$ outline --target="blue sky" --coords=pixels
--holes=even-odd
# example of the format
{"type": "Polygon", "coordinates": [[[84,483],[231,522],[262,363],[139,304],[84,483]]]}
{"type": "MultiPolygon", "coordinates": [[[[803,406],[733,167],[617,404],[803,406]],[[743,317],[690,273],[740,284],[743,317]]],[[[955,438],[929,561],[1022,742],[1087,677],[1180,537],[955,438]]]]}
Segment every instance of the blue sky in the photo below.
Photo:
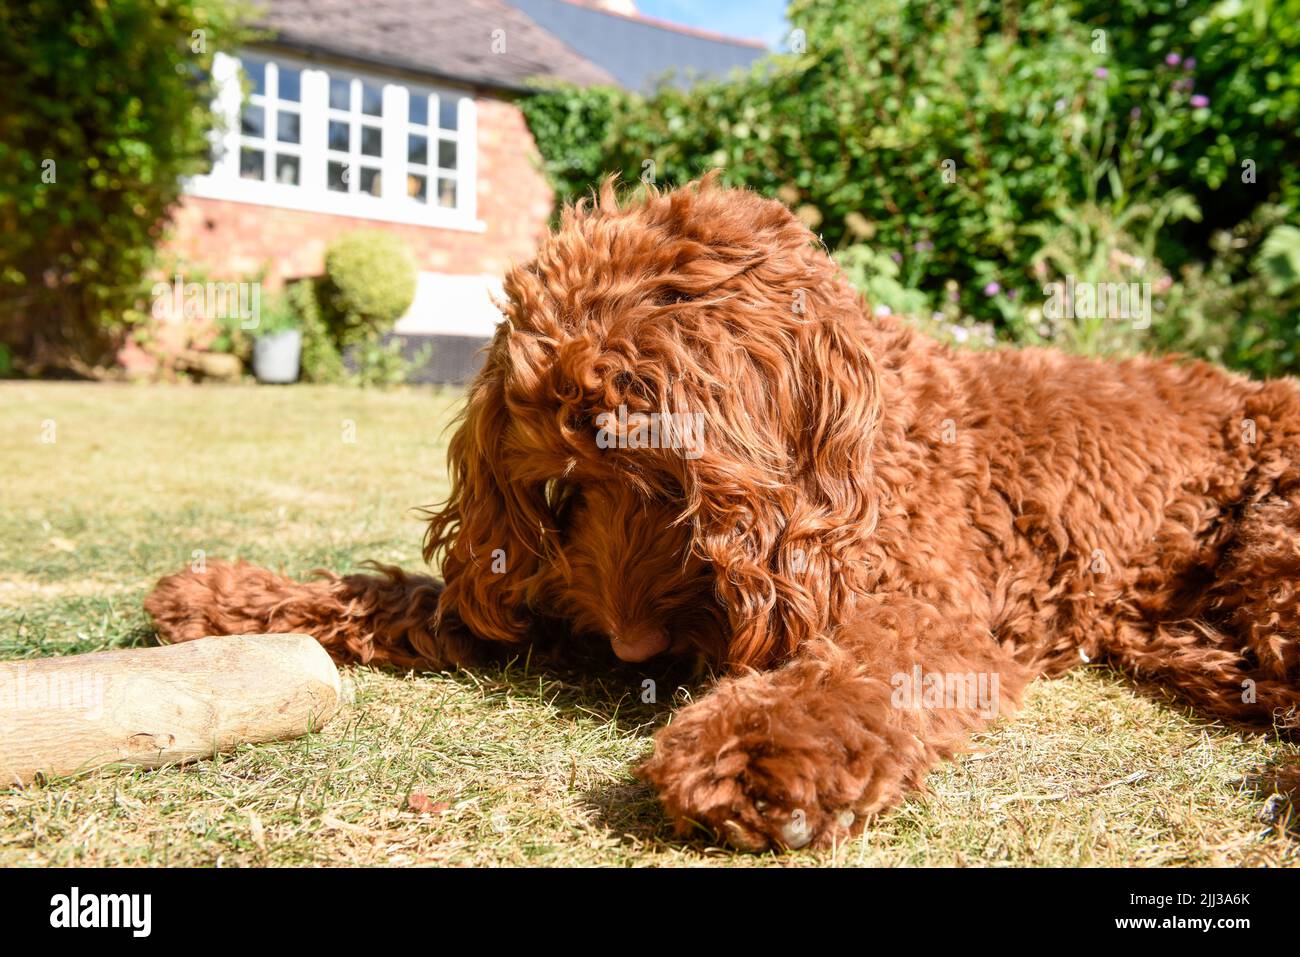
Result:
{"type": "Polygon", "coordinates": [[[771,48],[781,47],[787,28],[784,18],[786,0],[637,0],[637,8],[644,15],[729,35],[761,40],[771,48]]]}

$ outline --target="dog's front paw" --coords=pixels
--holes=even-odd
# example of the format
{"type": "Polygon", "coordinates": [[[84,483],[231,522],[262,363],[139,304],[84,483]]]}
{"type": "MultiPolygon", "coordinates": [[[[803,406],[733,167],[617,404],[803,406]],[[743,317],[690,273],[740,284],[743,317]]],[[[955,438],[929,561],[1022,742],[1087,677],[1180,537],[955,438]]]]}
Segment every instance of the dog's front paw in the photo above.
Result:
{"type": "MultiPolygon", "coordinates": [[[[702,827],[743,851],[830,846],[859,831],[866,817],[894,803],[906,788],[893,747],[924,750],[915,738],[871,731],[872,713],[887,705],[868,687],[840,687],[833,681],[824,685],[788,687],[764,674],[725,682],[707,698],[679,712],[671,723],[657,734],[655,754],[638,769],[638,775],[656,788],[680,835],[702,827]]],[[[887,724],[882,713],[877,728],[887,724]]]]}

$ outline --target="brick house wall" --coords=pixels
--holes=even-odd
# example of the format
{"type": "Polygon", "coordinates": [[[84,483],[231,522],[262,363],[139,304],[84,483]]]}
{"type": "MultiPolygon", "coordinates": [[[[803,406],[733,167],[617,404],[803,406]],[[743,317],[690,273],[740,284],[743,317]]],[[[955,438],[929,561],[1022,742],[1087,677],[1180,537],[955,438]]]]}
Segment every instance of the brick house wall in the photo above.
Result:
{"type": "Polygon", "coordinates": [[[511,102],[490,96],[476,96],[478,122],[477,212],[487,229],[478,233],[239,202],[186,196],[176,212],[165,250],[210,273],[214,278],[235,279],[254,274],[268,264],[267,283],[273,288],[290,279],[321,274],[325,248],[342,234],[361,228],[383,230],[403,238],[415,257],[418,270],[438,273],[503,275],[511,264],[531,259],[552,211],[554,196],[539,167],[540,156],[519,108],[511,102]]]}
{"type": "MultiPolygon", "coordinates": [[[[499,281],[511,265],[530,260],[547,228],[555,197],[540,168],[540,155],[520,109],[510,99],[480,92],[475,95],[475,219],[483,225],[480,231],[409,223],[184,194],[174,213],[162,249],[165,259],[173,255],[182,274],[193,272],[215,281],[240,281],[264,273],[265,289],[274,290],[295,279],[322,274],[326,248],[340,236],[359,229],[380,230],[400,237],[414,256],[421,283],[410,314],[399,323],[395,332],[409,358],[431,344],[435,353],[410,377],[412,382],[465,382],[478,367],[497,315],[489,296],[499,293],[499,281]],[[434,330],[426,328],[431,313],[441,317],[434,330]],[[444,286],[427,286],[441,278],[444,286]]],[[[185,349],[205,346],[216,330],[202,318],[192,322],[158,321],[149,326],[147,347],[130,339],[117,356],[120,364],[132,374],[153,374],[172,365],[185,349]]]]}

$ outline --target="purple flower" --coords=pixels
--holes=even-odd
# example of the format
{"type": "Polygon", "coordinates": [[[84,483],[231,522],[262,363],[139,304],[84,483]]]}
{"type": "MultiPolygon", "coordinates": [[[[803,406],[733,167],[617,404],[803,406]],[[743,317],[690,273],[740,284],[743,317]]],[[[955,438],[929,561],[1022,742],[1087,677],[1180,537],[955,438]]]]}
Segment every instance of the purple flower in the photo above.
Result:
{"type": "Polygon", "coordinates": [[[1017,299],[1018,295],[1018,290],[1014,289],[1010,289],[1007,294],[1008,298],[1013,301],[1017,299]]]}
{"type": "Polygon", "coordinates": [[[1195,58],[1189,57],[1183,64],[1185,70],[1189,72],[1194,71],[1197,62],[1195,58]]]}
{"type": "Polygon", "coordinates": [[[1109,73],[1108,69],[1104,67],[1099,67],[1094,70],[1094,76],[1100,79],[1108,77],[1109,73]]]}
{"type": "Polygon", "coordinates": [[[1135,122],[1141,118],[1141,108],[1134,106],[1130,111],[1130,119],[1135,122]]]}
{"type": "Polygon", "coordinates": [[[933,243],[926,241],[919,241],[913,245],[916,252],[927,252],[933,250],[933,243]]]}
{"type": "Polygon", "coordinates": [[[1171,52],[1165,56],[1165,63],[1169,66],[1173,67],[1178,65],[1181,61],[1181,55],[1175,52],[1171,52]]]}
{"type": "Polygon", "coordinates": [[[1001,290],[1000,285],[995,281],[991,281],[983,287],[983,291],[986,296],[991,297],[996,296],[1001,290]]]}
{"type": "Polygon", "coordinates": [[[1193,108],[1204,108],[1209,106],[1210,101],[1207,96],[1200,94],[1195,94],[1190,99],[1190,103],[1193,108]]]}
{"type": "Polygon", "coordinates": [[[901,263],[903,259],[902,254],[897,252],[890,253],[890,258],[896,263],[901,263]]]}

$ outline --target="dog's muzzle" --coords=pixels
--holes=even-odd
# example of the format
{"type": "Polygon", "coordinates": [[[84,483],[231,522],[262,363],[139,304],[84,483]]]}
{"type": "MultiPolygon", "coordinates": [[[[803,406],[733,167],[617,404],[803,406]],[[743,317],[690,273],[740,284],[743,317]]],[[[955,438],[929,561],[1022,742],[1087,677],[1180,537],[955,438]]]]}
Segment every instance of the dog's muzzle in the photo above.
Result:
{"type": "Polygon", "coordinates": [[[665,630],[654,627],[643,627],[622,632],[610,636],[611,645],[616,656],[626,662],[642,662],[668,649],[669,637],[665,630]]]}

